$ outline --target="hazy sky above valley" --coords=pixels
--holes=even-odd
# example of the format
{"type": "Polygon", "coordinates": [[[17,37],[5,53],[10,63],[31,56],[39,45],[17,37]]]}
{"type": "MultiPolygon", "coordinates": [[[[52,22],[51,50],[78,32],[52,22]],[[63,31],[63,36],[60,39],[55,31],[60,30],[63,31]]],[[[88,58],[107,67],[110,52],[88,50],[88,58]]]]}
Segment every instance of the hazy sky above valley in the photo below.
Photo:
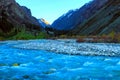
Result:
{"type": "Polygon", "coordinates": [[[43,18],[49,22],[50,24],[59,17],[65,13],[72,9],[77,9],[84,5],[84,4],[89,2],[90,1],[92,0],[16,0],[21,6],[25,6],[29,8],[30,10],[31,8],[32,15],[37,18],[40,19],[38,18],[43,18]]]}

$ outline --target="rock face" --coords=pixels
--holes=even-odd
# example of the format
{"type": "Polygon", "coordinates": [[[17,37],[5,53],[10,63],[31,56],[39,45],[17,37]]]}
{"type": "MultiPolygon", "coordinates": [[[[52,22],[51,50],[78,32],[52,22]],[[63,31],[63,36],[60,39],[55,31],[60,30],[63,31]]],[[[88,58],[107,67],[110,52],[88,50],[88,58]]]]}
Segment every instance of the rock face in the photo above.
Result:
{"type": "Polygon", "coordinates": [[[70,32],[74,34],[89,35],[108,34],[114,31],[114,32],[119,33],[120,31],[120,0],[109,0],[100,10],[88,19],[82,23],[77,25],[77,26],[70,32]]]}
{"type": "Polygon", "coordinates": [[[27,8],[23,6],[21,6],[14,1],[16,0],[0,0],[0,36],[2,36],[6,37],[14,35],[22,29],[24,28],[25,30],[31,33],[34,31],[34,33],[39,31],[41,30],[40,25],[37,19],[31,15],[31,11],[27,8]]]}
{"type": "Polygon", "coordinates": [[[86,4],[82,7],[79,9],[67,11],[69,12],[60,17],[56,20],[54,21],[52,25],[53,27],[54,28],[60,30],[70,30],[77,26],[79,24],[80,24],[87,19],[96,13],[107,1],[108,0],[94,0],[91,2],[86,4]]]}
{"type": "Polygon", "coordinates": [[[67,14],[63,16],[58,19],[52,24],[53,28],[55,28],[59,30],[69,30],[69,35],[92,35],[107,34],[111,33],[113,31],[117,33],[120,32],[120,0],[93,0],[93,1],[85,5],[81,8],[75,11],[71,11],[67,13],[67,14]]]}

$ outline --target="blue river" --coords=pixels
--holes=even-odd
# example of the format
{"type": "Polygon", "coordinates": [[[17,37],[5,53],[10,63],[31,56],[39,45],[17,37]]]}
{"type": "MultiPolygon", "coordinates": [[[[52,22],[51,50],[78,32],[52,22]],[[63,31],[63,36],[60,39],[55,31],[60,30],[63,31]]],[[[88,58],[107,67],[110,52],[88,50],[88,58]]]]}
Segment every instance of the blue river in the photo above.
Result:
{"type": "Polygon", "coordinates": [[[12,46],[25,43],[27,43],[27,41],[1,41],[0,44],[0,80],[120,80],[120,57],[99,56],[88,56],[74,55],[60,54],[53,52],[51,52],[44,50],[26,49],[16,48],[12,46]]]}

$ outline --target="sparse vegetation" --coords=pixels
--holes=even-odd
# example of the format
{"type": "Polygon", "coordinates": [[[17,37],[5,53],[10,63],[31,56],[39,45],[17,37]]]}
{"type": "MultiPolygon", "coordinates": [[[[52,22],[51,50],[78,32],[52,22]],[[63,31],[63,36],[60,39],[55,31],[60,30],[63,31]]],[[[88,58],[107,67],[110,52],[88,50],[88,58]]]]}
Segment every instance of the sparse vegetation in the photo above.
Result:
{"type": "Polygon", "coordinates": [[[4,37],[0,37],[0,41],[5,40],[5,38],[4,37]]]}
{"type": "Polygon", "coordinates": [[[0,40],[23,40],[36,39],[44,39],[49,37],[49,35],[48,35],[44,32],[38,32],[38,31],[34,33],[31,32],[26,30],[23,26],[22,28],[18,28],[18,29],[15,28],[11,30],[12,31],[5,33],[7,34],[2,34],[4,35],[0,36],[0,40]],[[11,36],[12,34],[12,38],[11,36]]]}
{"type": "Polygon", "coordinates": [[[67,38],[67,35],[60,35],[59,38],[67,38]]]}
{"type": "Polygon", "coordinates": [[[112,31],[110,34],[106,35],[105,34],[100,36],[96,35],[97,36],[86,36],[77,38],[77,42],[103,42],[107,43],[105,42],[110,43],[120,43],[120,33],[116,33],[112,31]]]}
{"type": "Polygon", "coordinates": [[[47,34],[46,36],[46,33],[42,32],[39,32],[38,35],[35,35],[26,31],[23,29],[21,32],[17,33],[18,34],[14,36],[9,39],[15,39],[16,40],[21,39],[22,40],[35,39],[41,39],[46,38],[47,34]]]}
{"type": "Polygon", "coordinates": [[[21,32],[17,33],[18,34],[12,37],[10,38],[12,39],[16,39],[14,40],[20,39],[24,39],[22,40],[27,39],[34,39],[35,38],[32,34],[28,33],[23,30],[21,32]]]}
{"type": "Polygon", "coordinates": [[[60,39],[58,38],[63,39],[76,39],[77,42],[97,42],[95,43],[99,42],[104,43],[102,42],[107,43],[120,43],[120,33],[115,33],[113,30],[112,32],[108,34],[96,35],[88,35],[90,36],[84,35],[85,36],[81,35],[83,36],[79,35],[70,35],[72,36],[65,35],[61,35],[54,38],[56,39],[60,39]]]}

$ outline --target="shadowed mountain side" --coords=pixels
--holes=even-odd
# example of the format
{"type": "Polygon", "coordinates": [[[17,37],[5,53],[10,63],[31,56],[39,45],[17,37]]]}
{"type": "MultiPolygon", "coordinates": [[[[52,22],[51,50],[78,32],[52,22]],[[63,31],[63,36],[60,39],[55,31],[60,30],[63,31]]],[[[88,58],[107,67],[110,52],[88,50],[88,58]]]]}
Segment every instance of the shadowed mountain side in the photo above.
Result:
{"type": "Polygon", "coordinates": [[[54,26],[52,27],[58,30],[70,30],[74,28],[79,24],[81,24],[81,23],[89,18],[94,15],[97,11],[101,9],[101,7],[103,7],[107,1],[108,0],[94,0],[86,4],[82,7],[78,9],[74,10],[67,11],[69,12],[63,15],[53,22],[52,26],[54,26]]]}
{"type": "Polygon", "coordinates": [[[98,12],[88,19],[81,24],[79,24],[69,33],[72,34],[70,33],[74,34],[87,35],[91,35],[104,34],[108,34],[112,32],[112,31],[117,33],[120,32],[120,0],[109,0],[98,12]]]}
{"type": "Polygon", "coordinates": [[[0,9],[1,7],[0,12],[0,36],[6,37],[10,37],[15,35],[23,29],[29,33],[34,34],[34,35],[41,31],[41,27],[37,19],[31,15],[31,13],[30,9],[27,8],[23,6],[21,6],[14,1],[16,0],[0,0],[0,9]]]}
{"type": "Polygon", "coordinates": [[[110,34],[112,32],[119,33],[120,31],[120,0],[94,0],[91,2],[86,4],[82,7],[81,8],[74,11],[72,10],[67,13],[59,18],[52,24],[53,28],[58,30],[57,34],[58,33],[62,31],[66,31],[68,35],[97,35],[110,34]]]}

